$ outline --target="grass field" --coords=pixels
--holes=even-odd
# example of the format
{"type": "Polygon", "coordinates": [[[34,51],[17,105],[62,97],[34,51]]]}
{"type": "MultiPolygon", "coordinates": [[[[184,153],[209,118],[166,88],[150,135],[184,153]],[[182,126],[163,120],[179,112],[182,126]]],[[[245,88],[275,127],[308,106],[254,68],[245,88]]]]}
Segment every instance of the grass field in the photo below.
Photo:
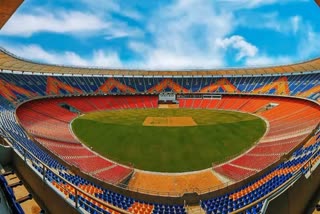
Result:
{"type": "Polygon", "coordinates": [[[165,172],[181,172],[198,170],[210,167],[214,163],[221,162],[240,153],[249,148],[262,136],[266,128],[264,121],[257,117],[247,114],[234,112],[196,109],[132,109],[125,110],[98,112],[91,113],[80,117],[73,121],[72,126],[73,131],[81,141],[98,153],[115,161],[126,164],[133,163],[135,168],[152,171],[165,172]],[[166,127],[144,126],[142,125],[147,117],[190,117],[196,122],[197,126],[187,127],[166,127]]]}

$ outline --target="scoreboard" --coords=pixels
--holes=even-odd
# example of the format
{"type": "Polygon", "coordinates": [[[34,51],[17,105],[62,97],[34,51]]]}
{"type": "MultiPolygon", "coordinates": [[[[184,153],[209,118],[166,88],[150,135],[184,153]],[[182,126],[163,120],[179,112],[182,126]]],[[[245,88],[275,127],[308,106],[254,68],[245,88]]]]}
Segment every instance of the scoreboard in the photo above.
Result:
{"type": "Polygon", "coordinates": [[[176,100],[176,95],[177,94],[173,93],[167,92],[169,93],[160,93],[159,96],[159,101],[162,102],[175,102],[176,100]]]}

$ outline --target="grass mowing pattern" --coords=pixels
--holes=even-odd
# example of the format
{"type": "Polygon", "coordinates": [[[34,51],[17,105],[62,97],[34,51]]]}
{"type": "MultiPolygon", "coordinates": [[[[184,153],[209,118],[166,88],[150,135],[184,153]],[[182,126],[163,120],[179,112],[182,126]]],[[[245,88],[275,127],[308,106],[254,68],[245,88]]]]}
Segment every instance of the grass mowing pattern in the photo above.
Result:
{"type": "Polygon", "coordinates": [[[259,118],[251,115],[237,112],[199,109],[130,109],[124,110],[97,112],[91,113],[77,118],[72,124],[73,131],[81,141],[94,150],[102,155],[120,163],[133,163],[135,168],[152,171],[165,172],[180,172],[198,170],[210,167],[212,163],[222,162],[229,158],[239,154],[253,145],[264,134],[266,127],[265,122],[259,118]],[[199,126],[191,127],[147,127],[142,125],[146,117],[180,117],[178,116],[191,117],[199,126]]]}

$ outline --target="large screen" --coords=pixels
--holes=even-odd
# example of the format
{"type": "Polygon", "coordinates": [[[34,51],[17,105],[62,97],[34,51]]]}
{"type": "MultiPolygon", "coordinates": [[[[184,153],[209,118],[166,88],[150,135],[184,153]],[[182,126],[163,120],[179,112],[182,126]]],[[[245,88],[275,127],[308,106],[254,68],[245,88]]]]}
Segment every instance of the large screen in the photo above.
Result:
{"type": "Polygon", "coordinates": [[[159,96],[159,101],[166,101],[164,102],[169,101],[175,101],[176,99],[176,94],[174,93],[160,93],[159,96]]]}

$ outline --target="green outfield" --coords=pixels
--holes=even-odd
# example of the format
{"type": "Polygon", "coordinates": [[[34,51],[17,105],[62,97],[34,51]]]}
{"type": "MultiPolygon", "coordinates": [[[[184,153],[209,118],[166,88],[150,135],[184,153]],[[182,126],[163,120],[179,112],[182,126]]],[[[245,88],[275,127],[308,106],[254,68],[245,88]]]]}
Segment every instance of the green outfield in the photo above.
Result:
{"type": "Polygon", "coordinates": [[[135,168],[146,170],[164,172],[180,172],[198,170],[210,167],[214,163],[222,162],[229,158],[241,153],[252,146],[263,134],[266,128],[265,122],[258,117],[247,114],[235,112],[197,109],[131,109],[124,110],[97,112],[91,113],[80,117],[74,120],[72,124],[73,131],[82,142],[95,151],[115,161],[126,164],[132,163],[135,168]],[[184,121],[191,126],[183,126],[184,121]],[[170,126],[164,126],[167,122],[170,126]]]}

